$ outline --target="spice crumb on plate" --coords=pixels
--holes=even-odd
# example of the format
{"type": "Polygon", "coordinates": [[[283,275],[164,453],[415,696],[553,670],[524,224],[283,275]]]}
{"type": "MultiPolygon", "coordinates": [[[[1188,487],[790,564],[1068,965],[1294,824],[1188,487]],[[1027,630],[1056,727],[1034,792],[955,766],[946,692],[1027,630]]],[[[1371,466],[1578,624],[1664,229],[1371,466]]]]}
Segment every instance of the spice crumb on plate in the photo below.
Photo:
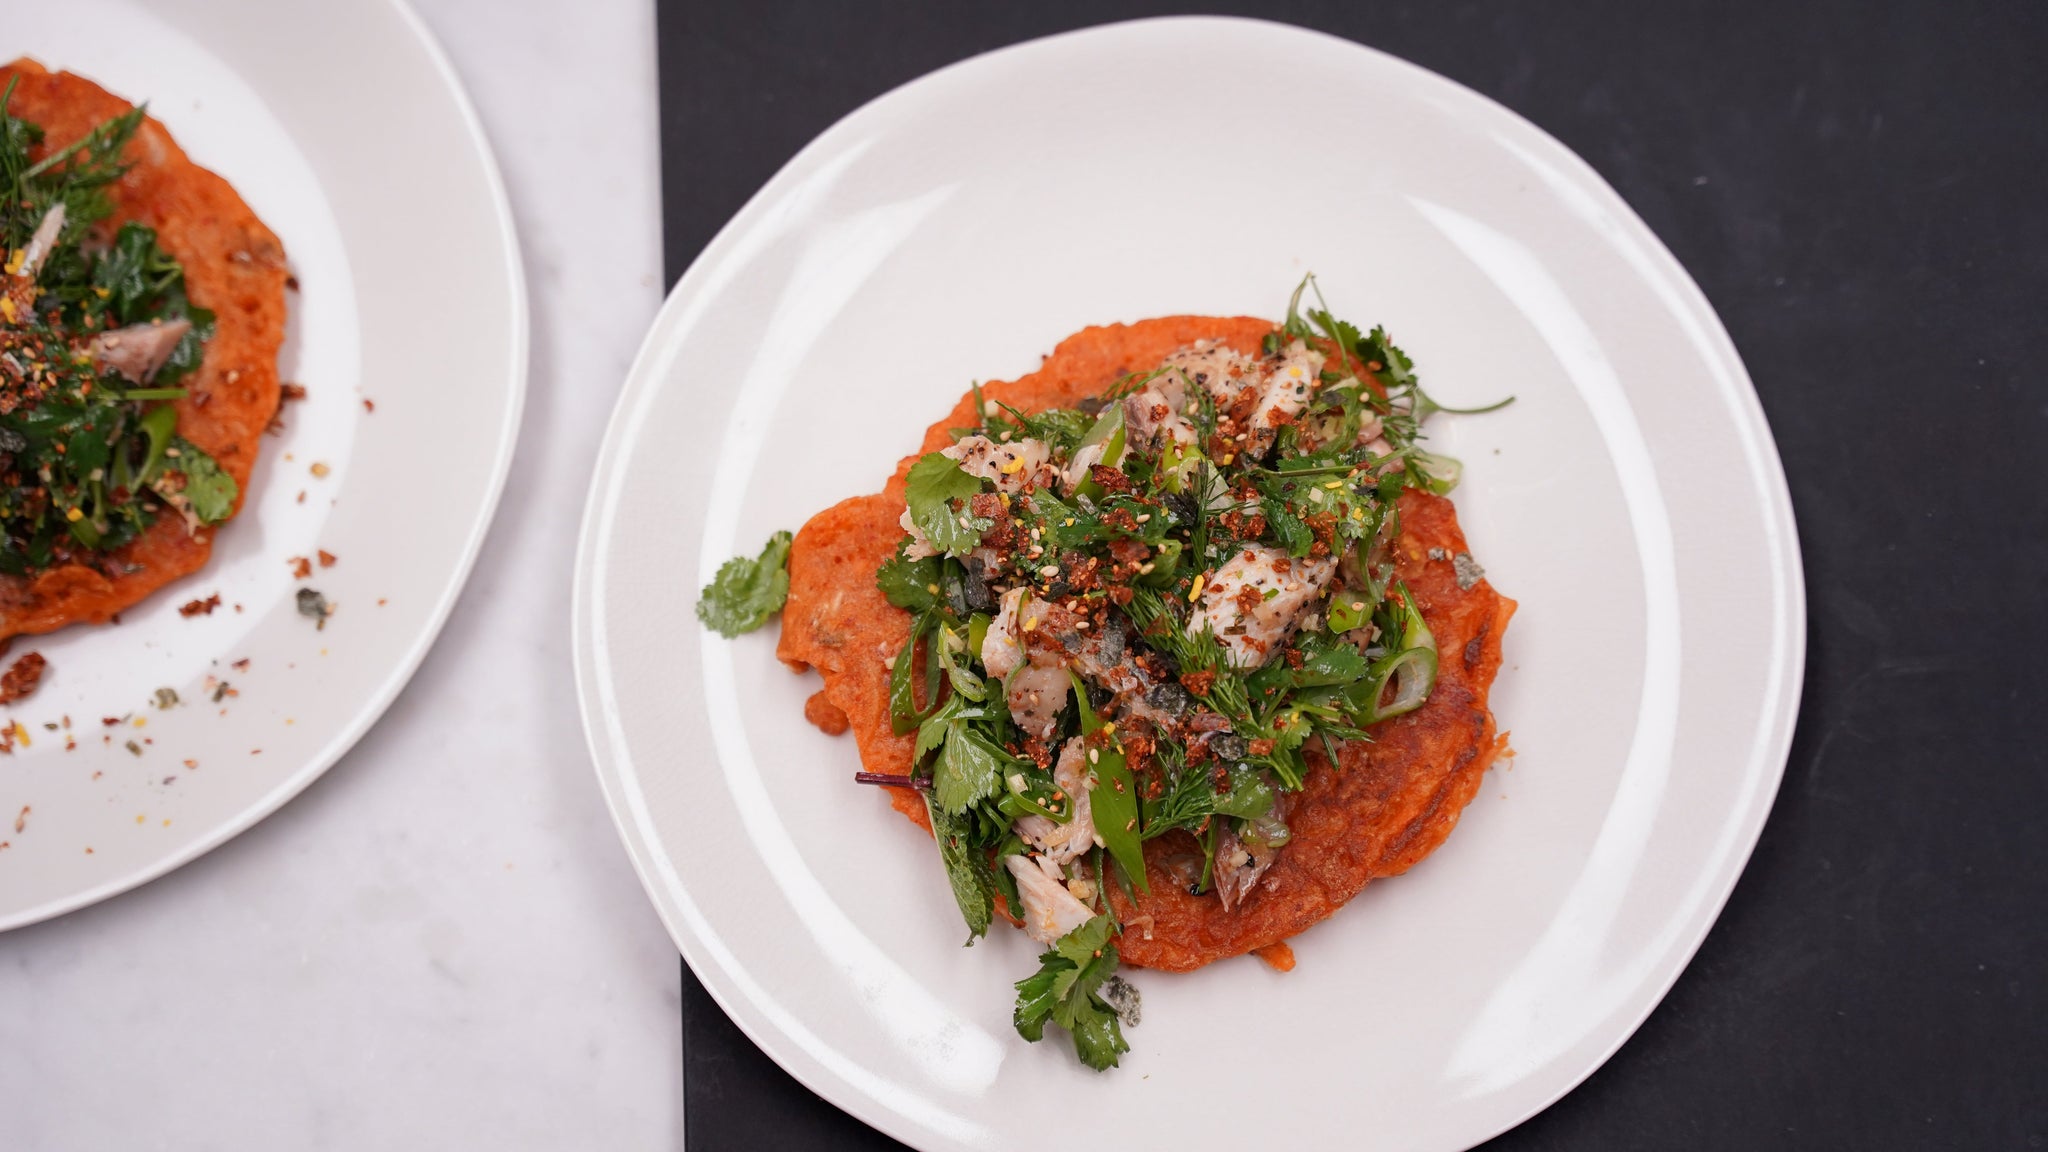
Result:
{"type": "Polygon", "coordinates": [[[204,599],[193,599],[180,607],[179,614],[184,617],[190,617],[204,615],[211,615],[213,611],[221,605],[222,599],[219,593],[215,593],[204,599]]]}
{"type": "Polygon", "coordinates": [[[19,657],[0,678],[0,705],[12,704],[31,695],[36,691],[47,668],[47,661],[40,653],[31,651],[19,657]]]}

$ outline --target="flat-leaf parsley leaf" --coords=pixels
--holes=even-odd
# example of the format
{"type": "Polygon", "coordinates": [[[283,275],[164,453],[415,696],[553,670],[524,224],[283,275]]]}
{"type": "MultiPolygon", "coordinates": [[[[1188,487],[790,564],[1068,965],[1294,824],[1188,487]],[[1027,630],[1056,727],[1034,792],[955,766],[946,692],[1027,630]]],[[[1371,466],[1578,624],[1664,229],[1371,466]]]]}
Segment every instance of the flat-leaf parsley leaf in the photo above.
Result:
{"type": "Polygon", "coordinates": [[[1111,940],[1113,926],[1107,913],[1089,920],[1055,942],[1052,950],[1040,955],[1041,970],[1016,984],[1018,998],[1012,1020],[1019,1034],[1029,1041],[1039,1041],[1048,1018],[1069,1031],[1081,1062],[1098,1071],[1117,1065],[1119,1056],[1128,1051],[1117,1013],[1098,995],[1104,983],[1116,973],[1120,955],[1111,940]]]}

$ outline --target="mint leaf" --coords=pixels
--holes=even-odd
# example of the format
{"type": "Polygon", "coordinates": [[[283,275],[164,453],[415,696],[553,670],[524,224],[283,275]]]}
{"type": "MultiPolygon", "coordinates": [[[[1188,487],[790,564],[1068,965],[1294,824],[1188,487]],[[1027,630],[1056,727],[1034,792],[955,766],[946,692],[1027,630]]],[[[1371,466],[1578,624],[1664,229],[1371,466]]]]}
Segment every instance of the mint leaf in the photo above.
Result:
{"type": "Polygon", "coordinates": [[[985,853],[970,842],[971,818],[949,814],[927,793],[925,797],[929,817],[954,896],[971,933],[968,944],[985,934],[991,922],[995,881],[992,868],[985,853]]]}
{"type": "Polygon", "coordinates": [[[989,521],[976,519],[954,508],[952,501],[964,501],[982,490],[982,479],[966,473],[955,461],[939,453],[929,453],[913,465],[907,477],[906,498],[912,521],[934,548],[946,553],[965,555],[979,545],[981,532],[989,526],[989,521]]]}
{"type": "Polygon", "coordinates": [[[788,594],[789,578],[786,566],[793,535],[787,531],[775,532],[757,558],[735,557],[721,566],[712,583],[703,589],[696,607],[697,617],[708,627],[729,639],[759,628],[781,609],[788,594]]]}
{"type": "Polygon", "coordinates": [[[939,806],[952,813],[962,812],[970,805],[995,794],[1000,782],[1002,770],[1011,758],[984,734],[961,721],[950,724],[946,741],[935,766],[933,795],[939,806]]]}

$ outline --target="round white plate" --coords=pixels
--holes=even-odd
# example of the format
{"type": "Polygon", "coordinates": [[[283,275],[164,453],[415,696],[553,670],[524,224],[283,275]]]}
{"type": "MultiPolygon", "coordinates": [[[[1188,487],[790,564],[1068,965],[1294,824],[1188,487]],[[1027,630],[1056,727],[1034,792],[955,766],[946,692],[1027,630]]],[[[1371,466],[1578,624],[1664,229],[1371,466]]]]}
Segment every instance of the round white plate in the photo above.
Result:
{"type": "Polygon", "coordinates": [[[13,654],[40,650],[52,668],[37,694],[0,714],[28,735],[0,765],[0,928],[22,925],[90,903],[160,875],[249,827],[309,784],[367,730],[410,677],[454,603],[490,520],[514,445],[526,376],[526,299],[511,217],[486,140],[450,67],[415,16],[400,4],[250,4],[211,0],[67,0],[66,4],[0,3],[0,61],[25,54],[148,105],[196,162],[223,175],[283,241],[300,289],[291,294],[282,378],[306,386],[307,399],[284,406],[282,433],[265,440],[246,507],[218,536],[212,564],[124,614],[121,624],[17,639],[13,654]],[[337,609],[323,631],[295,608],[298,588],[318,589],[337,609]],[[179,605],[218,593],[224,604],[209,616],[181,617],[179,605]],[[293,557],[314,562],[310,577],[295,580],[293,557]],[[175,691],[178,705],[159,709],[159,688],[175,691]]]}
{"type": "Polygon", "coordinates": [[[1559,1097],[1622,1043],[1682,970],[1734,883],[1770,807],[1792,730],[1802,670],[1803,602],[1793,523],[1776,453],[1744,369],[1714,314],[1678,264],[1612,190],[1565,148],[1500,106],[1400,60],[1300,29],[1237,20],[1177,19],[1106,27],[1002,50],[928,76],[857,111],[803,150],[717,237],[671,295],[628,381],[595,478],[581,546],[575,628],[584,713],[601,780],[647,888],[688,961],[742,1029],[811,1088],[873,1125],[924,1148],[1018,1148],[1077,1132],[1103,1146],[1463,1148],[1507,1128],[1559,1097]],[[1387,326],[1446,404],[1520,397],[1503,413],[1433,422],[1432,447],[1465,459],[1460,516],[1496,587],[1520,601],[1493,704],[1519,755],[1492,774],[1443,849],[1293,941],[1300,966],[1284,976],[1247,957],[1185,975],[1137,973],[1146,1009],[1122,1068],[1099,1076],[1077,1065],[1064,1039],[1028,1046],[1010,1031],[1011,982],[1033,971],[1035,946],[1008,930],[969,950],[934,849],[877,795],[854,785],[855,747],[803,723],[801,705],[818,684],[777,664],[772,629],[727,643],[697,627],[690,606],[718,563],[848,495],[874,490],[971,380],[1027,373],[1057,340],[1089,324],[1178,313],[1275,315],[1309,268],[1340,315],[1387,326]]]}

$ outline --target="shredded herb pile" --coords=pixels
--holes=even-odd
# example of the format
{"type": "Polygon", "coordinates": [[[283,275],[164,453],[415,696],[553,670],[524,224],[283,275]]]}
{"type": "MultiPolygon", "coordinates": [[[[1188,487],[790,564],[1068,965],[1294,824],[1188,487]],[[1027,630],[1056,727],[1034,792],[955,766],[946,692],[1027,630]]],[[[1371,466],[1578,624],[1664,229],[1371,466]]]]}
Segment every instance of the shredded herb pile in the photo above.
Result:
{"type": "MultiPolygon", "coordinates": [[[[1440,407],[1422,390],[1411,361],[1379,327],[1363,333],[1322,306],[1303,308],[1312,277],[1294,292],[1285,320],[1254,357],[1198,345],[1074,408],[1024,413],[974,395],[981,424],[954,430],[955,447],[919,458],[908,473],[906,537],[875,577],[890,603],[912,615],[910,638],[892,663],[889,700],[894,731],[916,737],[910,775],[861,774],[862,781],[920,789],[971,944],[992,924],[996,898],[1051,950],[1018,989],[1016,1028],[1035,1042],[1049,1020],[1066,1030],[1089,1067],[1110,1068],[1127,1048],[1120,1026],[1137,1020],[1137,993],[1116,976],[1118,919],[1106,887],[1147,891],[1143,842],[1178,831],[1194,838],[1203,865],[1184,882],[1233,906],[1288,844],[1287,796],[1302,787],[1312,746],[1334,765],[1339,741],[1370,740],[1372,725],[1422,706],[1436,681],[1435,639],[1393,568],[1401,491],[1413,486],[1444,494],[1458,482],[1459,463],[1420,449],[1421,423],[1440,407]]],[[[731,561],[698,607],[708,624],[738,618],[722,604],[769,602],[759,566],[781,557],[773,542],[761,561],[731,561]]]]}
{"type": "Polygon", "coordinates": [[[207,453],[180,436],[173,402],[186,396],[178,381],[199,365],[214,317],[187,300],[182,266],[159,246],[154,230],[133,222],[108,230],[112,206],[107,190],[126,169],[119,156],[145,115],[141,107],[102,123],[78,141],[35,162],[29,157],[44,135],[38,126],[8,114],[13,85],[0,98],[0,248],[7,256],[0,274],[0,544],[0,573],[22,575],[70,561],[85,562],[135,539],[167,508],[194,525],[217,524],[232,512],[237,486],[207,453]],[[119,348],[123,329],[176,322],[191,325],[143,379],[133,379],[95,354],[96,347],[119,348]],[[60,218],[53,243],[40,243],[60,218]]]}

